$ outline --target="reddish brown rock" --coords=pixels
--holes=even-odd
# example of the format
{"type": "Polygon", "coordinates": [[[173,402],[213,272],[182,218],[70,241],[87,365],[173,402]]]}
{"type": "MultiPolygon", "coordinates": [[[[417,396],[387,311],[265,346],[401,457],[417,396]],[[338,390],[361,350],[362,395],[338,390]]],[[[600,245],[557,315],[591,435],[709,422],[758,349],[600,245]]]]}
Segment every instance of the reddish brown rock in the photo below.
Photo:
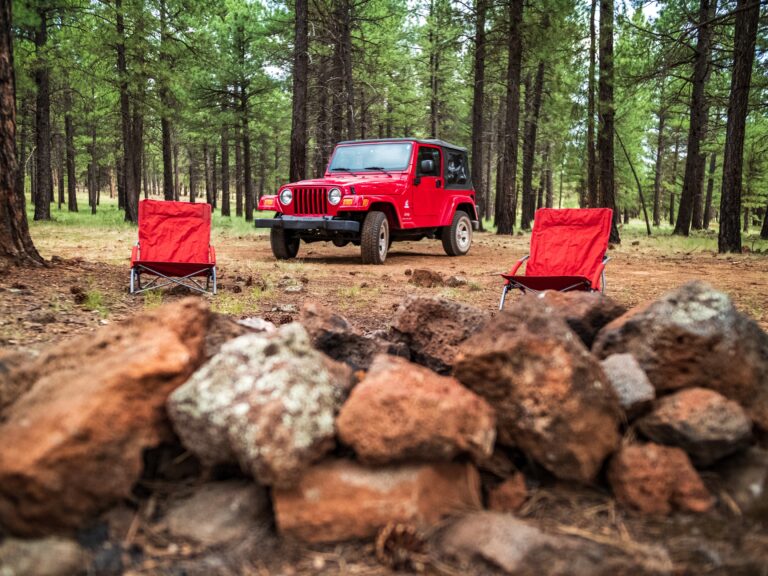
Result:
{"type": "Polygon", "coordinates": [[[403,344],[390,342],[378,335],[372,336],[364,335],[357,330],[342,316],[335,313],[327,307],[316,303],[304,303],[299,321],[305,328],[309,335],[313,346],[333,359],[344,362],[354,370],[367,370],[376,355],[381,354],[389,354],[403,356],[409,356],[407,347],[403,344]]]}
{"type": "Polygon", "coordinates": [[[700,388],[692,388],[681,391],[658,400],[655,409],[637,422],[637,426],[644,435],[655,442],[682,448],[696,465],[707,466],[726,456],[747,447],[750,442],[752,425],[744,411],[738,404],[711,390],[700,388]]]}
{"type": "Polygon", "coordinates": [[[361,460],[370,463],[384,463],[401,460],[449,460],[461,453],[468,453],[478,459],[491,457],[495,437],[495,420],[493,411],[483,399],[465,388],[455,378],[441,376],[428,369],[394,356],[381,355],[376,357],[364,380],[354,388],[337,419],[337,431],[342,442],[352,447],[361,460]]]}
{"type": "Polygon", "coordinates": [[[330,542],[371,537],[390,522],[400,522],[425,527],[435,524],[448,515],[481,508],[479,477],[474,467],[468,464],[454,463],[400,465],[377,468],[367,468],[351,461],[338,460],[324,462],[308,470],[296,489],[288,490],[274,490],[273,497],[277,526],[281,533],[309,542],[330,542]]]}
{"type": "Polygon", "coordinates": [[[512,476],[490,491],[488,501],[488,508],[493,511],[510,513],[518,511],[526,501],[527,497],[527,489],[524,475],[519,472],[515,472],[512,476]]]}
{"type": "Polygon", "coordinates": [[[128,496],[142,469],[142,453],[171,435],[164,407],[168,394],[186,379],[203,359],[204,338],[210,312],[202,299],[189,298],[134,317],[124,323],[105,327],[93,334],[66,341],[45,353],[24,371],[34,382],[30,389],[5,411],[0,431],[0,525],[17,534],[34,535],[77,528],[92,516],[128,496]]]}
{"type": "Polygon", "coordinates": [[[753,421],[764,429],[768,429],[768,336],[752,319],[737,311],[727,295],[702,282],[692,282],[667,294],[659,300],[630,311],[602,329],[595,341],[593,351],[600,359],[618,353],[630,353],[636,358],[657,391],[668,391],[691,387],[710,388],[741,404],[753,421]]]}
{"type": "Polygon", "coordinates": [[[489,317],[487,313],[476,308],[437,297],[429,298],[411,296],[402,303],[395,316],[393,323],[394,332],[399,335],[410,350],[412,360],[440,373],[449,373],[460,344],[480,330],[489,317]]]}
{"type": "Polygon", "coordinates": [[[538,298],[522,298],[487,324],[484,329],[463,344],[457,357],[454,372],[460,381],[485,398],[496,411],[499,441],[504,444],[516,446],[560,478],[588,482],[594,479],[604,460],[618,445],[621,413],[617,399],[598,363],[560,317],[552,312],[552,308],[538,298]]]}
{"type": "Polygon", "coordinates": [[[444,286],[444,281],[441,275],[438,273],[428,269],[414,269],[409,283],[422,287],[427,287],[427,288],[444,286]]]}
{"type": "Polygon", "coordinates": [[[649,443],[624,446],[612,459],[608,471],[608,478],[617,500],[625,506],[637,509],[645,513],[663,515],[669,514],[673,508],[695,512],[704,512],[710,509],[714,502],[688,457],[681,449],[649,443]]]}
{"type": "Polygon", "coordinates": [[[586,292],[582,291],[560,292],[550,290],[538,295],[543,301],[554,309],[566,322],[573,331],[580,337],[587,347],[591,347],[596,336],[601,329],[610,322],[627,312],[626,307],[618,303],[611,298],[600,293],[586,292]]]}

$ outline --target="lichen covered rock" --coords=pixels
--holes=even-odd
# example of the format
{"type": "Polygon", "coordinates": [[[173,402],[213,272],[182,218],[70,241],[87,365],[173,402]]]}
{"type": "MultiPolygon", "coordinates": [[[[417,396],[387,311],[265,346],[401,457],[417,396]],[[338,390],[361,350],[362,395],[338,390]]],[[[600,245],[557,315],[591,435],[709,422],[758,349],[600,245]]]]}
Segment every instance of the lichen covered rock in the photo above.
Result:
{"type": "Polygon", "coordinates": [[[346,366],[334,361],[313,349],[305,329],[296,323],[286,325],[273,333],[244,335],[223,345],[219,354],[191,377],[187,383],[175,391],[168,400],[168,410],[175,429],[185,446],[207,464],[237,461],[262,484],[286,486],[295,483],[303,470],[334,446],[334,419],[352,384],[351,370],[346,366]]]}

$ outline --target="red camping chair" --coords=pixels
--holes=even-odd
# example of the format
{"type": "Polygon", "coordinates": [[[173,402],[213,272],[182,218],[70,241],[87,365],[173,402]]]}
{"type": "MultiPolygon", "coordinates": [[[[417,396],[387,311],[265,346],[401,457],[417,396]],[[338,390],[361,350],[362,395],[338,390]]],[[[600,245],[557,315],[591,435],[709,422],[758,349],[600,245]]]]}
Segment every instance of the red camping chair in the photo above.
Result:
{"type": "Polygon", "coordinates": [[[210,242],[211,218],[211,206],[206,203],[193,203],[169,201],[143,200],[139,203],[139,240],[133,248],[131,259],[130,293],[139,293],[173,284],[181,285],[200,292],[216,294],[216,264],[215,251],[210,242]],[[151,275],[151,280],[142,287],[142,274],[151,275]],[[198,281],[198,277],[205,277],[205,285],[198,281]]]}
{"type": "Polygon", "coordinates": [[[508,274],[501,274],[505,281],[499,308],[503,308],[508,291],[512,289],[537,293],[547,290],[565,291],[576,290],[605,292],[604,268],[609,258],[605,257],[612,224],[613,210],[606,208],[594,209],[540,209],[536,211],[531,239],[530,254],[519,260],[508,274]],[[518,269],[527,261],[525,275],[517,275],[518,269]]]}

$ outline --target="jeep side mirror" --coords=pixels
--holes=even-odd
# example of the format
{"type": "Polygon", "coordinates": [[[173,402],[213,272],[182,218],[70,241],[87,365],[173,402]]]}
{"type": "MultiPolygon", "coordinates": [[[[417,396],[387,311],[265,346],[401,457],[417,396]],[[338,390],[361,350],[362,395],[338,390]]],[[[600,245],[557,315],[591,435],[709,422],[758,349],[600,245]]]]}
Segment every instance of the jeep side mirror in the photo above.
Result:
{"type": "Polygon", "coordinates": [[[421,160],[420,168],[421,172],[425,174],[429,174],[433,172],[434,168],[434,161],[429,159],[421,160]]]}

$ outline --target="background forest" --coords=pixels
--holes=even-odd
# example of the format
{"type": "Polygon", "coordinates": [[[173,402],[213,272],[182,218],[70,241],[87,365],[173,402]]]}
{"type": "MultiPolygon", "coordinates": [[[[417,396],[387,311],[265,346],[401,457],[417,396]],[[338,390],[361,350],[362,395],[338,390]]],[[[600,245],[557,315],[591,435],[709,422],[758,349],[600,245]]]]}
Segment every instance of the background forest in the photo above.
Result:
{"type": "Polygon", "coordinates": [[[574,0],[388,0],[302,0],[289,3],[240,0],[14,0],[13,7],[18,120],[17,145],[23,188],[34,205],[34,220],[48,220],[56,210],[98,210],[100,196],[116,196],[127,220],[135,221],[139,196],[208,200],[221,214],[252,220],[258,197],[291,180],[321,175],[336,141],[349,139],[411,136],[443,138],[471,149],[473,177],[481,209],[502,234],[529,227],[534,208],[615,205],[620,219],[643,217],[639,191],[644,195],[650,224],[688,236],[690,230],[718,228],[729,103],[733,96],[735,47],[757,27],[746,120],[743,159],[734,159],[744,170],[735,226],[768,237],[768,66],[765,9],[758,23],[758,1],[672,0],[661,2],[574,0]],[[87,191],[90,207],[78,206],[78,194],[87,191]]]}

